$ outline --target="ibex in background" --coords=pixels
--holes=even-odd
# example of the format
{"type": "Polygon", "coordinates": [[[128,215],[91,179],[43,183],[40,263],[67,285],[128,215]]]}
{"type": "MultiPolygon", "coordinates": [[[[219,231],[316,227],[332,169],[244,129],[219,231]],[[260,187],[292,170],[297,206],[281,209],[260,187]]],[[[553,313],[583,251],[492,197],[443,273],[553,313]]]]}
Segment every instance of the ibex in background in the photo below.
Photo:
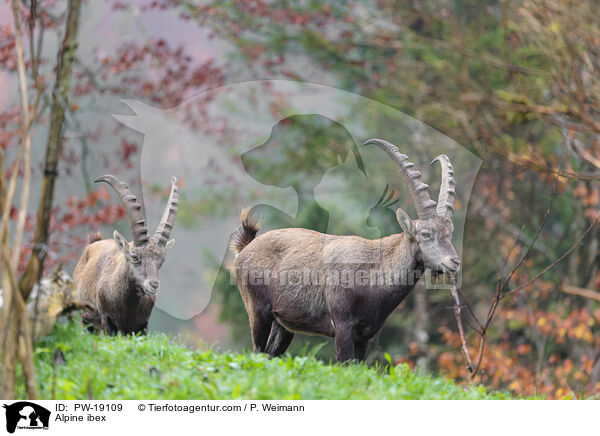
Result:
{"type": "Polygon", "coordinates": [[[173,245],[174,240],[169,240],[175,221],[178,208],[178,196],[177,179],[173,177],[168,203],[159,225],[153,237],[149,238],[145,219],[141,212],[141,206],[126,184],[119,181],[115,176],[105,175],[95,181],[108,183],[118,194],[130,223],[133,239],[130,243],[116,230],[113,234],[113,239],[89,240],[75,269],[74,276],[75,287],[81,303],[89,306],[89,310],[83,313],[81,320],[103,330],[108,334],[113,334],[119,331],[125,333],[135,333],[145,331],[159,288],[159,276],[158,272],[164,261],[168,248],[173,245]]]}
{"type": "Polygon", "coordinates": [[[262,351],[274,356],[284,353],[296,332],[334,337],[337,360],[364,359],[368,341],[381,327],[384,321],[408,294],[426,269],[441,273],[454,273],[459,269],[460,261],[452,244],[455,180],[451,163],[444,154],[433,160],[440,162],[442,169],[442,181],[437,205],[430,197],[427,186],[421,179],[421,174],[395,146],[383,140],[373,139],[364,143],[380,146],[395,162],[414,201],[418,219],[413,221],[401,208],[396,210],[396,217],[404,232],[376,240],[368,240],[360,237],[326,235],[310,230],[294,228],[274,230],[256,237],[259,227],[248,215],[247,211],[242,212],[242,226],[232,241],[232,248],[236,253],[235,266],[237,283],[249,317],[254,351],[262,351]]]}

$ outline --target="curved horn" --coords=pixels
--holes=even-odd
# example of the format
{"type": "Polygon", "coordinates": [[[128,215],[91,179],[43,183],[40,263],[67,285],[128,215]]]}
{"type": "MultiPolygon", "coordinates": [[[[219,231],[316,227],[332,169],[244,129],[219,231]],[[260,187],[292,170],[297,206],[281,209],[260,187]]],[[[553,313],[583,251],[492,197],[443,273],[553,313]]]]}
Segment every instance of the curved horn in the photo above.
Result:
{"type": "Polygon", "coordinates": [[[104,182],[110,185],[118,194],[130,223],[134,245],[139,246],[147,244],[148,240],[148,231],[145,219],[141,212],[141,205],[137,202],[137,198],[131,192],[128,187],[128,185],[120,181],[113,175],[105,175],[95,180],[95,183],[104,182]]]}
{"type": "Polygon", "coordinates": [[[400,153],[399,149],[394,145],[386,141],[379,139],[370,139],[363,143],[363,145],[374,144],[386,151],[398,168],[407,186],[415,204],[417,214],[420,219],[427,219],[432,218],[435,214],[434,208],[436,204],[430,197],[428,189],[428,185],[423,182],[421,178],[421,173],[413,168],[414,164],[410,162],[405,154],[400,153]]]}
{"type": "Polygon", "coordinates": [[[165,246],[169,239],[172,229],[174,225],[178,208],[178,190],[176,177],[172,177],[171,183],[172,183],[170,196],[162,218],[153,237],[160,246],[165,246]]]}
{"type": "Polygon", "coordinates": [[[454,171],[451,163],[449,159],[446,155],[440,155],[431,162],[432,164],[439,160],[442,170],[442,177],[437,206],[436,211],[437,215],[444,216],[451,220],[454,212],[454,204],[456,196],[456,190],[455,192],[456,183],[454,176],[454,171]]]}

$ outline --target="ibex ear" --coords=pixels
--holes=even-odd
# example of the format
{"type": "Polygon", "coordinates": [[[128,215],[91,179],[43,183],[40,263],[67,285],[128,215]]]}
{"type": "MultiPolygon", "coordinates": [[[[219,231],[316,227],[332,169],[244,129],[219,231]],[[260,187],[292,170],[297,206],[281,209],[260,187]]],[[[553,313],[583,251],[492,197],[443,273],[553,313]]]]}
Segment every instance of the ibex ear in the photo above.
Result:
{"type": "Polygon", "coordinates": [[[168,241],[165,246],[165,251],[169,250],[174,244],[175,243],[175,239],[172,239],[168,241]]]}
{"type": "Polygon", "coordinates": [[[129,243],[127,241],[119,232],[115,230],[113,233],[113,237],[115,242],[120,249],[124,252],[127,252],[128,247],[129,243]]]}
{"type": "Polygon", "coordinates": [[[413,222],[406,212],[399,208],[398,207],[396,214],[397,220],[404,232],[412,241],[415,237],[415,227],[413,222]]]}

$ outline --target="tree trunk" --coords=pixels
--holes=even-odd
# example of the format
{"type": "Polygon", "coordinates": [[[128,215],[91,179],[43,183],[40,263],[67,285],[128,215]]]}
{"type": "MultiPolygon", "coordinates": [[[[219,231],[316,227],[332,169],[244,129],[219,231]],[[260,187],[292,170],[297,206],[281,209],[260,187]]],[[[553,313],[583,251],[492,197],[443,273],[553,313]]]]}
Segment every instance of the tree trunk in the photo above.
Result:
{"type": "MultiPolygon", "coordinates": [[[[1,398],[6,400],[15,398],[15,370],[16,350],[17,324],[14,319],[16,315],[15,311],[13,310],[8,312],[7,316],[3,318],[3,322],[6,327],[3,329],[2,352],[1,393],[1,398]]],[[[12,291],[7,271],[2,267],[2,287],[4,295],[12,291]]]]}
{"type": "MultiPolygon", "coordinates": [[[[34,285],[40,279],[43,269],[43,263],[47,250],[48,239],[55,180],[57,173],[65,114],[68,103],[68,92],[70,87],[73,61],[77,45],[77,36],[81,4],[81,0],[69,0],[66,27],[62,45],[58,54],[56,80],[52,95],[49,134],[47,145],[41,195],[34,238],[35,243],[29,262],[20,282],[17,283],[16,270],[11,269],[11,258],[8,243],[8,229],[3,234],[0,243],[2,250],[2,281],[4,292],[3,324],[2,389],[2,399],[10,399],[15,397],[15,361],[18,356],[22,365],[27,396],[32,399],[38,398],[33,357],[32,333],[30,321],[25,302],[29,296],[34,285]]],[[[16,0],[13,4],[15,14],[16,30],[20,31],[18,20],[18,5],[16,0]]],[[[3,177],[0,198],[3,202],[9,201],[4,196],[5,185],[3,177]]],[[[30,127],[26,114],[24,136],[30,127]]],[[[22,43],[17,51],[17,56],[22,55],[22,43]]],[[[23,141],[23,146],[27,144],[26,136],[23,141]]],[[[29,105],[25,97],[24,104],[29,105]]],[[[28,111],[28,105],[23,112],[28,111]]]]}
{"type": "Polygon", "coordinates": [[[2,399],[11,399],[15,397],[15,357],[19,355],[22,365],[27,394],[30,399],[37,399],[38,395],[35,374],[33,356],[32,331],[28,311],[19,289],[15,275],[11,268],[11,262],[10,251],[5,243],[0,254],[2,261],[3,285],[8,285],[7,289],[12,293],[12,307],[7,320],[8,327],[4,333],[2,379],[2,399]],[[19,345],[19,333],[23,338],[20,355],[18,352],[19,345]]]}
{"type": "Polygon", "coordinates": [[[52,205],[53,201],[55,180],[57,175],[66,106],[68,105],[68,92],[70,87],[73,61],[77,45],[77,36],[80,12],[81,0],[69,0],[66,28],[61,48],[58,55],[56,81],[52,96],[49,135],[47,144],[43,179],[34,239],[35,242],[31,257],[20,283],[20,288],[25,299],[29,296],[34,284],[39,280],[43,271],[43,264],[47,250],[52,205]]]}
{"type": "MultiPolygon", "coordinates": [[[[32,114],[29,105],[29,100],[26,75],[26,67],[24,55],[24,50],[18,0],[13,0],[12,5],[15,29],[15,46],[17,57],[17,68],[19,80],[19,90],[21,101],[23,137],[21,142],[24,156],[23,163],[23,171],[21,193],[21,202],[19,208],[15,231],[15,235],[12,244],[12,266],[15,272],[18,271],[18,267],[21,253],[21,249],[25,228],[30,190],[31,174],[31,150],[32,146],[31,135],[32,114]]],[[[14,171],[19,171],[18,166],[14,171]]]]}

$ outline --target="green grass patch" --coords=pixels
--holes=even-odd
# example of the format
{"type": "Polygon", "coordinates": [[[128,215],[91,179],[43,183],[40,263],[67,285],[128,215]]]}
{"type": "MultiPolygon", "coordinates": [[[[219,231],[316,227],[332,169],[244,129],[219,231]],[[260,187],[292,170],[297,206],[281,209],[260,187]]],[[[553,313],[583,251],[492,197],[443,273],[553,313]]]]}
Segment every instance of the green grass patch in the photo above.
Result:
{"type": "MultiPolygon", "coordinates": [[[[41,399],[314,399],[499,399],[510,398],[508,394],[486,392],[484,387],[465,388],[445,379],[431,376],[417,376],[405,365],[381,368],[370,368],[362,364],[341,365],[336,363],[328,364],[311,355],[270,358],[262,354],[221,352],[213,350],[193,350],[160,333],[153,333],[146,336],[124,336],[108,337],[88,333],[75,323],[57,324],[52,335],[39,341],[35,349],[38,381],[41,399]],[[65,362],[55,357],[60,348],[65,362]]],[[[24,396],[22,381],[18,385],[18,396],[24,396]]]]}

